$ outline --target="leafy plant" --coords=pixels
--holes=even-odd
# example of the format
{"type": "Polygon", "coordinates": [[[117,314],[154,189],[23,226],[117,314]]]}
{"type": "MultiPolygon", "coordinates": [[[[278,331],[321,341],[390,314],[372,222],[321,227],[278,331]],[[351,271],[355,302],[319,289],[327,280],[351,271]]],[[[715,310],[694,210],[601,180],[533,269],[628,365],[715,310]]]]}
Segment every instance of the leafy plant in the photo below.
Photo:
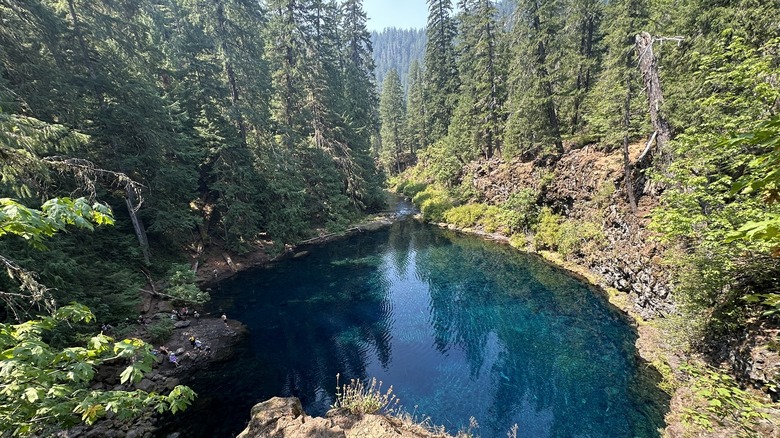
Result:
{"type": "Polygon", "coordinates": [[[169,339],[173,332],[174,324],[172,320],[168,318],[163,318],[151,324],[147,329],[151,340],[154,345],[159,344],[164,342],[169,339]]]}
{"type": "Polygon", "coordinates": [[[539,214],[539,208],[537,204],[539,193],[532,189],[528,188],[524,188],[514,193],[504,202],[503,207],[507,211],[506,220],[508,228],[512,232],[527,232],[536,224],[539,214]]]}
{"type": "Polygon", "coordinates": [[[150,408],[159,412],[170,411],[175,413],[186,408],[196,396],[191,389],[179,385],[167,396],[142,391],[106,391],[90,390],[89,385],[95,374],[95,368],[107,360],[120,360],[128,364],[119,376],[122,384],[137,382],[152,368],[154,357],[151,353],[151,346],[138,339],[127,339],[117,342],[102,333],[92,337],[85,347],[54,348],[44,341],[45,334],[63,322],[91,322],[94,316],[85,306],[74,304],[57,309],[52,315],[18,324],[0,324],[0,348],[2,360],[0,367],[0,422],[16,436],[44,435],[73,425],[78,422],[78,413],[81,420],[90,425],[111,411],[121,419],[131,418],[143,409],[150,408]]]}
{"type": "Polygon", "coordinates": [[[171,296],[176,301],[185,303],[202,304],[210,300],[210,296],[208,292],[203,291],[198,288],[195,282],[195,272],[190,269],[187,265],[179,264],[175,264],[169,270],[167,280],[168,286],[165,290],[167,295],[171,296]]]}
{"type": "Polygon", "coordinates": [[[693,393],[699,401],[699,406],[684,408],[684,419],[708,431],[713,429],[714,423],[723,424],[731,423],[741,427],[744,431],[755,432],[754,427],[756,420],[769,418],[763,411],[768,407],[749,393],[741,389],[731,376],[713,369],[689,363],[681,366],[680,370],[688,374],[691,379],[693,393]]]}
{"type": "Polygon", "coordinates": [[[459,227],[471,227],[477,224],[477,223],[487,209],[487,206],[483,204],[468,204],[464,205],[458,206],[448,210],[444,213],[444,220],[459,227]]]}
{"type": "Polygon", "coordinates": [[[553,213],[549,207],[543,207],[540,212],[539,217],[539,222],[536,228],[536,232],[534,236],[534,244],[538,249],[542,249],[546,248],[551,249],[556,249],[560,238],[562,217],[553,213]]]}

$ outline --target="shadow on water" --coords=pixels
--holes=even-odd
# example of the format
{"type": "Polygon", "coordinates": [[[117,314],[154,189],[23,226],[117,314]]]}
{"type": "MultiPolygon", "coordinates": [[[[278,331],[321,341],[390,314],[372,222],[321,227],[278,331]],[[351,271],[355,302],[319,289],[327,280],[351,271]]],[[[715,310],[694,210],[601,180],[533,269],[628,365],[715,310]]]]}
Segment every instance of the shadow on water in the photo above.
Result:
{"type": "Polygon", "coordinates": [[[248,325],[251,335],[232,360],[199,373],[191,385],[199,394],[196,404],[161,431],[161,436],[176,429],[189,437],[231,437],[245,428],[252,405],[275,395],[299,397],[309,415],[323,415],[333,401],[337,372],[348,379],[375,377],[392,386],[408,411],[423,414],[454,432],[468,425],[472,415],[481,425],[476,432],[483,437],[504,437],[512,424],[519,424],[518,437],[658,437],[669,400],[656,386],[661,377],[635,355],[636,332],[626,318],[607,303],[602,294],[538,258],[495,243],[434,228],[412,221],[402,221],[383,231],[368,233],[311,250],[311,255],[240,275],[222,284],[211,305],[248,325]]]}

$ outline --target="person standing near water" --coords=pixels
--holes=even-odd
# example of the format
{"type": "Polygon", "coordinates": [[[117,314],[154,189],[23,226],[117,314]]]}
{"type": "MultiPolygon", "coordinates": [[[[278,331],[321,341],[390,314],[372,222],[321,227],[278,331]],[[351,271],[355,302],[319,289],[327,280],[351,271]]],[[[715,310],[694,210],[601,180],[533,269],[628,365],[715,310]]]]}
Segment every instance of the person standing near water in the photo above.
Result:
{"type": "Polygon", "coordinates": [[[226,327],[228,326],[227,322],[227,318],[225,313],[223,313],[221,317],[222,320],[226,327]]]}

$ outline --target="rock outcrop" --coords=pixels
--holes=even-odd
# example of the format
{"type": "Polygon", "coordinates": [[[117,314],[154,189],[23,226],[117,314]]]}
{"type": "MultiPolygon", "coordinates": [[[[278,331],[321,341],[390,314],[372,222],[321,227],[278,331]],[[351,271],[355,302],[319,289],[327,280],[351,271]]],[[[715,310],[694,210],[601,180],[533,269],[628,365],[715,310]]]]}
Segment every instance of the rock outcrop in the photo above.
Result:
{"type": "Polygon", "coordinates": [[[285,398],[275,397],[252,407],[251,419],[247,427],[237,438],[425,438],[449,438],[449,435],[431,432],[416,424],[395,418],[382,415],[352,415],[347,412],[336,410],[330,411],[325,418],[306,416],[299,400],[293,397],[285,398]]]}
{"type": "MultiPolygon", "coordinates": [[[[498,159],[485,160],[470,164],[466,171],[466,177],[479,195],[480,200],[497,206],[507,200],[511,194],[523,189],[531,189],[537,193],[541,203],[552,208],[554,212],[569,218],[596,223],[604,230],[604,240],[597,251],[576,255],[578,264],[585,266],[605,280],[605,285],[630,294],[638,314],[647,319],[668,314],[673,310],[667,269],[660,264],[662,249],[648,228],[650,211],[658,204],[658,189],[644,178],[639,178],[637,185],[638,211],[631,212],[623,185],[624,177],[621,152],[609,152],[586,147],[569,151],[551,168],[540,163],[524,162],[518,159],[508,162],[498,159]]],[[[642,143],[631,146],[632,161],[641,153],[642,143]]]]}

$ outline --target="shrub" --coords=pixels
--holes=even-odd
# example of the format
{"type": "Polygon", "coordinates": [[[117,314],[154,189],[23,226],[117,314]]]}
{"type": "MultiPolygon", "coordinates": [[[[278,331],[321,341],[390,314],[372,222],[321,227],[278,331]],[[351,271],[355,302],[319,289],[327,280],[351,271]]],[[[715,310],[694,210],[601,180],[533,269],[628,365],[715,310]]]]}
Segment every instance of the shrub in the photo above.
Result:
{"type": "Polygon", "coordinates": [[[538,192],[530,188],[526,188],[514,193],[504,202],[503,207],[506,211],[505,222],[511,232],[526,232],[534,226],[538,220],[539,210],[537,203],[539,196],[538,192]]]}
{"type": "Polygon", "coordinates": [[[557,249],[560,236],[560,225],[562,217],[553,213],[549,207],[545,207],[541,209],[539,216],[539,221],[536,228],[536,233],[534,237],[534,244],[537,249],[557,249]]]}
{"type": "Polygon", "coordinates": [[[345,409],[354,414],[371,414],[379,412],[390,414],[399,410],[398,406],[399,400],[393,393],[393,389],[391,385],[386,393],[382,393],[382,381],[377,382],[376,378],[372,378],[369,386],[360,380],[351,379],[349,383],[339,387],[339,375],[337,375],[336,399],[332,407],[336,409],[345,409]]]}
{"type": "Polygon", "coordinates": [[[178,302],[198,304],[202,304],[210,300],[210,294],[199,289],[195,283],[195,274],[186,264],[174,264],[168,271],[167,286],[165,293],[178,302]]]}
{"type": "Polygon", "coordinates": [[[575,254],[592,252],[601,248],[603,241],[605,237],[600,226],[592,222],[581,221],[572,219],[573,220],[567,220],[561,224],[558,239],[558,251],[565,257],[575,254]],[[595,243],[595,246],[588,248],[588,243],[595,243]]]}
{"type": "Polygon", "coordinates": [[[483,227],[486,232],[493,233],[500,229],[506,228],[507,212],[504,210],[494,206],[488,206],[479,221],[479,224],[483,227]]]}
{"type": "Polygon", "coordinates": [[[163,343],[168,340],[171,336],[173,332],[174,328],[174,324],[172,320],[168,318],[162,318],[162,319],[149,325],[147,330],[148,330],[152,344],[157,345],[163,343]]]}
{"type": "Polygon", "coordinates": [[[427,189],[428,184],[424,182],[415,182],[408,180],[399,187],[399,191],[409,198],[413,198],[419,193],[427,189]]]}
{"type": "Polygon", "coordinates": [[[445,192],[432,186],[429,186],[414,196],[413,201],[420,209],[424,219],[429,221],[440,222],[444,221],[444,213],[452,207],[452,203],[445,192]]]}
{"type": "Polygon", "coordinates": [[[446,222],[453,224],[459,227],[471,227],[477,224],[477,223],[488,208],[485,204],[466,204],[447,210],[444,214],[444,218],[446,222]]]}

